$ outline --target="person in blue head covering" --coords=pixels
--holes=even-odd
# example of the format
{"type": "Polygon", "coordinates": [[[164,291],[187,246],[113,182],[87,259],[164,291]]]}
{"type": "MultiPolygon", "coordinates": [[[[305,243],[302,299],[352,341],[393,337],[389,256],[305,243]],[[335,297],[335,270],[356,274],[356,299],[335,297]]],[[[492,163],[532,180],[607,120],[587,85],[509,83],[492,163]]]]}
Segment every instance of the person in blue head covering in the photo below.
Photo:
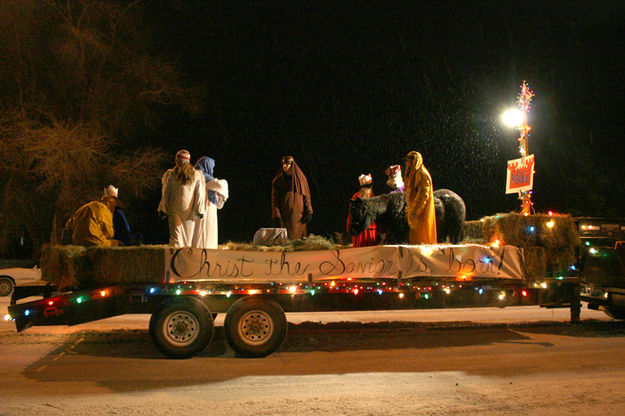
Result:
{"type": "Polygon", "coordinates": [[[225,201],[228,197],[228,185],[226,180],[222,179],[218,179],[214,177],[215,160],[209,157],[205,156],[199,159],[195,165],[195,169],[200,171],[204,175],[205,193],[205,197],[202,203],[204,207],[205,216],[202,218],[196,218],[192,247],[218,249],[218,231],[217,210],[222,208],[225,201]]]}

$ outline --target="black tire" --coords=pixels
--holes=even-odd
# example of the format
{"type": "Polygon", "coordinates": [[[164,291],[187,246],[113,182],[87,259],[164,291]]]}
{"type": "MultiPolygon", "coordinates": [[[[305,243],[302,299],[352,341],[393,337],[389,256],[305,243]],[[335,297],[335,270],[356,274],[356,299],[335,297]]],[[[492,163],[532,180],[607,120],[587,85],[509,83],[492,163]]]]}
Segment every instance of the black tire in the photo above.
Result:
{"type": "Polygon", "coordinates": [[[1,277],[0,278],[0,296],[3,297],[7,296],[11,296],[14,290],[14,283],[12,279],[8,277],[4,276],[3,276],[1,277]]]}
{"type": "Polygon", "coordinates": [[[241,357],[256,358],[266,356],[274,352],[282,345],[287,333],[287,324],[284,312],[278,303],[269,298],[261,296],[247,296],[236,301],[227,312],[224,323],[224,330],[228,342],[232,349],[241,357]]]}
{"type": "Polygon", "coordinates": [[[625,310],[624,308],[614,307],[607,307],[604,311],[607,315],[615,319],[621,320],[625,320],[625,310]]]}
{"type": "Polygon", "coordinates": [[[152,315],[150,322],[150,335],[157,349],[166,356],[174,358],[188,358],[204,350],[212,338],[214,330],[212,315],[208,307],[196,299],[190,298],[177,298],[160,305],[152,315]]]}

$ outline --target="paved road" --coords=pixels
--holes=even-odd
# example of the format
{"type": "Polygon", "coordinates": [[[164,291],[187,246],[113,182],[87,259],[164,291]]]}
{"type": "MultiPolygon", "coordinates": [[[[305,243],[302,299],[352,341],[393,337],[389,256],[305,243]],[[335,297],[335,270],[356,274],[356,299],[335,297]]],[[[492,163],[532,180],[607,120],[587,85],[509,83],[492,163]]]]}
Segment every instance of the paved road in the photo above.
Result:
{"type": "MultiPolygon", "coordinates": [[[[71,327],[38,327],[16,334],[10,322],[0,322],[0,397],[0,415],[56,414],[221,415],[405,415],[438,414],[444,415],[591,414],[622,414],[625,410],[625,364],[622,358],[625,347],[625,323],[613,320],[600,312],[583,309],[580,325],[569,325],[567,309],[543,309],[534,307],[288,314],[289,334],[281,350],[263,359],[237,359],[226,344],[220,326],[210,346],[197,357],[186,360],[164,359],[152,345],[147,329],[147,315],[128,315],[71,327]]],[[[0,310],[7,308],[5,297],[0,302],[0,310]]]]}

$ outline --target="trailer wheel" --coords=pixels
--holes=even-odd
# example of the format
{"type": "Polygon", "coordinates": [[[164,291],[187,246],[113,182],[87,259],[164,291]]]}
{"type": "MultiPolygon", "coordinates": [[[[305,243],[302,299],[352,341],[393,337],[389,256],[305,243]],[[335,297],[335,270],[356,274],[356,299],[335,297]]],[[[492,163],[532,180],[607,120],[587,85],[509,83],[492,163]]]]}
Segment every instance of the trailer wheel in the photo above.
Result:
{"type": "Polygon", "coordinates": [[[271,299],[260,296],[247,296],[236,301],[227,312],[224,323],[224,329],[228,343],[239,356],[253,358],[266,356],[277,350],[285,339],[287,331],[287,324],[284,312],[278,303],[271,299]]]}
{"type": "Polygon", "coordinates": [[[174,358],[188,358],[204,350],[212,338],[214,328],[212,314],[206,305],[192,298],[179,298],[174,301],[166,302],[157,308],[152,315],[150,322],[150,335],[157,349],[166,356],[174,358]]]}
{"type": "Polygon", "coordinates": [[[0,279],[0,296],[4,297],[12,295],[12,294],[14,290],[14,283],[12,279],[6,276],[1,276],[0,279]]]}

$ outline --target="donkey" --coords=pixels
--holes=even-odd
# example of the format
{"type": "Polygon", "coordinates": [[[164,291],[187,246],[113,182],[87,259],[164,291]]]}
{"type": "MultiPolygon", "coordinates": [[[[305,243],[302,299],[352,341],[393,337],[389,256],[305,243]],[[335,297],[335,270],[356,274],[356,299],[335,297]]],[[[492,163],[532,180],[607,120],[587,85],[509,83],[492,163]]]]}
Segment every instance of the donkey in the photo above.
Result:
{"type": "Polygon", "coordinates": [[[392,244],[406,243],[408,240],[409,227],[406,218],[406,201],[404,192],[395,192],[397,193],[385,194],[366,199],[357,198],[351,200],[350,210],[352,218],[351,225],[349,232],[353,235],[357,235],[368,228],[373,221],[377,222],[379,232],[384,235],[383,243],[392,244]]]}
{"type": "MultiPolygon", "coordinates": [[[[406,218],[406,200],[403,192],[389,194],[384,194],[368,199],[357,198],[351,201],[351,207],[352,223],[349,231],[352,235],[356,235],[368,228],[371,223],[376,221],[380,231],[384,236],[383,242],[389,244],[408,243],[409,228],[406,218]]],[[[437,236],[438,242],[442,243],[449,239],[452,244],[457,244],[462,238],[462,232],[466,214],[466,208],[463,199],[452,191],[446,189],[434,190],[434,199],[436,215],[437,236]]]]}
{"type": "Polygon", "coordinates": [[[466,218],[466,207],[462,198],[451,190],[445,189],[434,190],[434,197],[436,217],[437,239],[439,243],[445,243],[448,237],[451,244],[456,244],[462,240],[464,223],[466,218]]]}

